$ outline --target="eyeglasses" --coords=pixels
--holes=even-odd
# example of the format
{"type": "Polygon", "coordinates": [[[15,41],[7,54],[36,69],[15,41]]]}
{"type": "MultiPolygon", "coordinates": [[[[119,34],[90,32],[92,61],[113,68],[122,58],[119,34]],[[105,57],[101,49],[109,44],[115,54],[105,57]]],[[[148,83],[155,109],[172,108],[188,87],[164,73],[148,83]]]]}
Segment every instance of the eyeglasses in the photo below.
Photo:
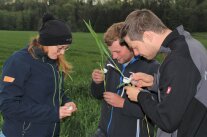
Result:
{"type": "Polygon", "coordinates": [[[58,45],[57,47],[58,51],[57,49],[58,52],[65,51],[69,50],[70,46],[67,45],[66,47],[66,45],[62,46],[63,45],[58,45]]]}

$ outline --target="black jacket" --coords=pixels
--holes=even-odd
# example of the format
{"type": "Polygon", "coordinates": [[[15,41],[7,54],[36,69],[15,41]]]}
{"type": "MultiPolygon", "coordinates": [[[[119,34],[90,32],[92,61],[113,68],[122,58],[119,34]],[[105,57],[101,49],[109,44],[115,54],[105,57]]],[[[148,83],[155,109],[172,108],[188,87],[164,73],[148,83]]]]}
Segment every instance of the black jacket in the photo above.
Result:
{"type": "MultiPolygon", "coordinates": [[[[147,127],[143,112],[139,104],[134,102],[129,101],[124,91],[123,98],[125,98],[124,107],[122,108],[117,108],[113,107],[108,104],[103,100],[102,105],[100,122],[99,123],[99,128],[104,132],[107,137],[136,137],[137,131],[137,122],[139,127],[138,131],[140,136],[141,137],[147,137],[148,135],[147,127]]],[[[159,65],[156,61],[148,61],[143,58],[137,57],[126,66],[126,65],[117,64],[120,69],[123,73],[125,77],[129,77],[131,73],[129,72],[142,72],[147,73],[152,75],[157,72],[159,65]]],[[[116,93],[120,95],[122,94],[122,89],[124,88],[117,89],[117,86],[122,82],[122,78],[119,73],[115,69],[111,67],[107,67],[108,72],[105,76],[106,82],[106,91],[110,91],[114,93],[116,93]]],[[[91,87],[91,91],[93,96],[98,99],[103,99],[104,86],[103,83],[98,85],[93,82],[92,81],[91,87]]],[[[150,129],[150,131],[151,137],[154,131],[153,126],[149,121],[148,125],[150,129]]]]}
{"type": "Polygon", "coordinates": [[[159,86],[159,96],[160,102],[158,103],[151,99],[151,95],[145,92],[141,92],[138,96],[138,101],[141,105],[144,111],[151,119],[162,131],[158,132],[160,137],[167,137],[172,135],[172,137],[207,137],[207,70],[207,57],[206,50],[197,40],[193,39],[191,35],[187,32],[180,26],[168,35],[164,41],[161,47],[167,48],[171,51],[165,59],[160,67],[158,76],[159,86]],[[171,133],[168,136],[165,132],[171,133]]]}

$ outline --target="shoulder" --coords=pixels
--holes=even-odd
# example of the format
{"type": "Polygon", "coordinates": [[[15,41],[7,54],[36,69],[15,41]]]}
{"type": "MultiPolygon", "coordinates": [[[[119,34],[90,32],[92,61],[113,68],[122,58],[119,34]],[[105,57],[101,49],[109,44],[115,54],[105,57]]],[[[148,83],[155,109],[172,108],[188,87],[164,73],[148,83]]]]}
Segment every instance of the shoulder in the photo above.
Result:
{"type": "Polygon", "coordinates": [[[29,65],[29,60],[31,57],[27,50],[26,49],[22,49],[22,50],[17,51],[12,54],[6,61],[4,65],[4,67],[14,67],[12,68],[20,67],[20,68],[24,67],[28,67],[29,65]]]}
{"type": "Polygon", "coordinates": [[[21,49],[21,50],[14,52],[8,60],[13,60],[21,62],[23,62],[31,58],[31,57],[27,49],[21,49]]]}
{"type": "Polygon", "coordinates": [[[181,72],[185,73],[190,72],[195,69],[196,69],[195,65],[191,59],[190,58],[186,58],[185,56],[174,54],[170,54],[172,55],[167,56],[163,62],[160,68],[160,71],[169,71],[169,73],[176,73],[181,72]]]}
{"type": "Polygon", "coordinates": [[[26,47],[25,49],[24,49],[22,49],[18,51],[14,52],[12,56],[14,56],[20,58],[26,58],[31,55],[29,53],[26,47]]]}

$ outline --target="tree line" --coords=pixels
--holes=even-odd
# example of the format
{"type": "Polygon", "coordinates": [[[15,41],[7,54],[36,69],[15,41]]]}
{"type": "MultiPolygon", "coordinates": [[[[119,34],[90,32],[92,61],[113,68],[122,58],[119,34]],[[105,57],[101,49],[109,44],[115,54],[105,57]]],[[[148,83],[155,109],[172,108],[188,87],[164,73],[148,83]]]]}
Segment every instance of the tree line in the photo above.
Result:
{"type": "Polygon", "coordinates": [[[202,32],[207,31],[207,0],[108,0],[103,3],[99,2],[93,5],[93,0],[88,0],[88,2],[81,0],[41,0],[41,2],[38,0],[18,0],[14,1],[4,0],[0,0],[0,30],[38,30],[41,22],[41,18],[45,12],[49,12],[53,14],[57,17],[67,22],[71,27],[73,32],[78,31],[87,31],[83,20],[90,21],[96,32],[104,32],[111,24],[116,22],[123,21],[130,12],[136,9],[140,9],[145,8],[149,9],[156,13],[163,21],[166,25],[172,29],[181,24],[190,32],[202,32]]]}

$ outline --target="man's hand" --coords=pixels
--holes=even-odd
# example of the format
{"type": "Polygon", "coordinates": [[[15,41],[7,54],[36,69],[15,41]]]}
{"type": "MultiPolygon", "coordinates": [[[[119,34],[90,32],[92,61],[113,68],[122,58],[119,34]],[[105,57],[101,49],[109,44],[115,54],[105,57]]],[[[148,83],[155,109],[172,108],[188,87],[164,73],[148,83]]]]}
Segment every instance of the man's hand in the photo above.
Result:
{"type": "Polygon", "coordinates": [[[92,80],[97,84],[99,84],[104,81],[104,75],[103,71],[102,71],[98,69],[94,69],[92,73],[92,80]]]}
{"type": "Polygon", "coordinates": [[[126,90],[126,94],[127,94],[129,99],[132,101],[138,102],[137,97],[140,92],[140,88],[130,86],[126,86],[125,85],[124,90],[126,90]]]}
{"type": "Polygon", "coordinates": [[[154,77],[150,75],[144,73],[138,72],[139,73],[134,73],[129,77],[133,80],[131,80],[132,85],[134,85],[138,87],[138,88],[145,87],[151,87],[153,85],[154,77]]]}
{"type": "Polygon", "coordinates": [[[105,101],[109,104],[114,107],[123,108],[124,103],[125,99],[124,99],[115,93],[109,92],[104,92],[104,95],[103,96],[105,101]]]}

